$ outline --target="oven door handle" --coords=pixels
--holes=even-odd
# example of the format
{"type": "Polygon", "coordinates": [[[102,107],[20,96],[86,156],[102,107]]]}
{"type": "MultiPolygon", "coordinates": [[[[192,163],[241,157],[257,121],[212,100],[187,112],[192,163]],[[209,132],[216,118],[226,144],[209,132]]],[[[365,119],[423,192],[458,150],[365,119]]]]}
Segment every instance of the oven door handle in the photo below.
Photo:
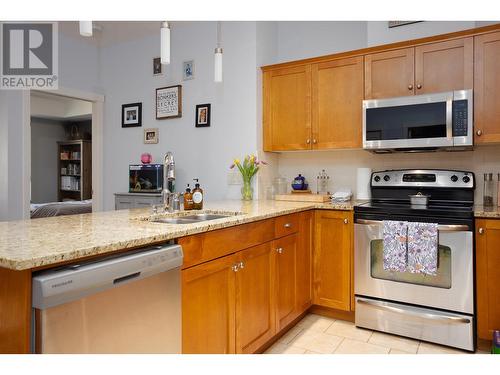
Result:
{"type": "Polygon", "coordinates": [[[371,307],[376,309],[388,311],[401,314],[410,315],[416,317],[425,318],[434,320],[445,321],[449,323],[463,323],[468,324],[471,322],[470,319],[460,317],[445,315],[439,315],[430,313],[426,313],[415,311],[408,309],[403,309],[388,305],[381,301],[370,301],[362,299],[356,299],[357,303],[367,305],[371,307]]]}
{"type": "MultiPolygon", "coordinates": [[[[442,232],[454,232],[465,231],[469,231],[469,227],[468,225],[460,224],[453,224],[449,225],[438,225],[438,230],[442,232]]],[[[360,219],[356,219],[355,223],[359,224],[372,225],[382,225],[383,221],[374,220],[360,219]]]]}

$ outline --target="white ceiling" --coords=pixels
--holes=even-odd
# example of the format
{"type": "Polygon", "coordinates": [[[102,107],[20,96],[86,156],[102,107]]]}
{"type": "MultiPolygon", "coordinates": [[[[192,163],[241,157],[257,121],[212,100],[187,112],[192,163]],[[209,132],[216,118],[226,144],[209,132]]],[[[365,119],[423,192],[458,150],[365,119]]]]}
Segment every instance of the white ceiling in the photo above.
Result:
{"type": "MultiPolygon", "coordinates": [[[[94,28],[93,37],[81,37],[79,33],[79,21],[58,21],[59,28],[59,32],[63,35],[70,37],[79,38],[89,43],[104,46],[142,38],[155,34],[159,35],[162,21],[95,21],[93,22],[97,30],[94,28]]],[[[175,22],[171,22],[172,27],[175,27],[175,22]]]]}

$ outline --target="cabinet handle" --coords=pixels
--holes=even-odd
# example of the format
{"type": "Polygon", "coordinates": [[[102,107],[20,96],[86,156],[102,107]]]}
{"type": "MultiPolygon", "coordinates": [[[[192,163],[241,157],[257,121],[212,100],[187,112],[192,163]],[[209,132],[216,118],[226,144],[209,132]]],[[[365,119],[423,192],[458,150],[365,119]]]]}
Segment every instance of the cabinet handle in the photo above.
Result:
{"type": "Polygon", "coordinates": [[[291,223],[288,223],[284,224],[284,227],[287,228],[291,228],[292,226],[292,224],[291,223]]]}
{"type": "Polygon", "coordinates": [[[421,84],[417,84],[417,89],[421,89],[422,87],[422,85],[421,84]]]}
{"type": "Polygon", "coordinates": [[[310,144],[311,141],[309,140],[311,139],[307,139],[306,142],[306,144],[310,144]]]}
{"type": "Polygon", "coordinates": [[[236,264],[232,266],[231,269],[233,272],[238,272],[239,268],[239,266],[240,265],[236,264]]]}
{"type": "Polygon", "coordinates": [[[413,85],[411,84],[408,85],[408,90],[413,90],[413,85]]]}
{"type": "Polygon", "coordinates": [[[277,253],[282,254],[283,252],[283,248],[279,247],[281,248],[278,248],[276,249],[277,253]]]}
{"type": "Polygon", "coordinates": [[[482,134],[482,130],[477,130],[476,133],[477,136],[481,136],[482,134]]]}
{"type": "Polygon", "coordinates": [[[485,231],[484,228],[479,228],[478,232],[480,233],[478,234],[482,234],[480,235],[484,234],[485,231]]]}
{"type": "Polygon", "coordinates": [[[348,224],[349,222],[349,221],[346,217],[344,220],[344,224],[348,224]]]}
{"type": "Polygon", "coordinates": [[[317,142],[317,140],[315,139],[313,139],[313,144],[316,144],[317,142]]]}
{"type": "Polygon", "coordinates": [[[240,263],[239,261],[238,267],[239,265],[239,269],[243,269],[245,266],[245,264],[242,260],[240,263]]]}

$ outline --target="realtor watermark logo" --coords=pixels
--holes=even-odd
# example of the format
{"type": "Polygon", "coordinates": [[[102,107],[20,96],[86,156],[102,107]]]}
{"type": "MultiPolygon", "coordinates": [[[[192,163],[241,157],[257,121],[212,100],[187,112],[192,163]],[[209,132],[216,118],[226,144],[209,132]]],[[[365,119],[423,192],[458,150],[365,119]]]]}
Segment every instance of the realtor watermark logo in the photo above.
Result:
{"type": "Polygon", "coordinates": [[[57,23],[45,22],[34,22],[30,23],[20,22],[1,22],[0,29],[1,54],[0,59],[0,89],[58,89],[58,46],[57,23]]]}

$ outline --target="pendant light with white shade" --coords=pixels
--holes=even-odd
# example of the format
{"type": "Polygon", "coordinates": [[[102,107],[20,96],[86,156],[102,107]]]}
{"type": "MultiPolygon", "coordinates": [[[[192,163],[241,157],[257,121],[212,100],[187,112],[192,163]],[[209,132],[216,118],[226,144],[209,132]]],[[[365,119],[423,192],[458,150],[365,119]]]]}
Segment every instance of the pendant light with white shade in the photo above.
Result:
{"type": "Polygon", "coordinates": [[[81,36],[90,37],[92,37],[93,33],[93,26],[92,21],[79,21],[79,31],[81,36]]]}
{"type": "Polygon", "coordinates": [[[167,21],[163,22],[162,21],[161,32],[161,63],[164,64],[170,64],[170,27],[169,23],[167,21]]]}
{"type": "Polygon", "coordinates": [[[221,47],[221,21],[217,22],[217,44],[215,49],[214,58],[214,82],[222,82],[223,78],[222,79],[223,71],[223,67],[222,63],[223,51],[221,47]]]}

